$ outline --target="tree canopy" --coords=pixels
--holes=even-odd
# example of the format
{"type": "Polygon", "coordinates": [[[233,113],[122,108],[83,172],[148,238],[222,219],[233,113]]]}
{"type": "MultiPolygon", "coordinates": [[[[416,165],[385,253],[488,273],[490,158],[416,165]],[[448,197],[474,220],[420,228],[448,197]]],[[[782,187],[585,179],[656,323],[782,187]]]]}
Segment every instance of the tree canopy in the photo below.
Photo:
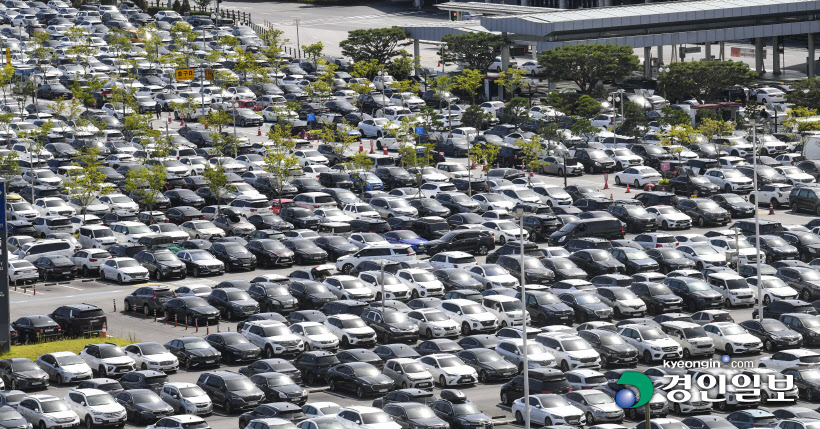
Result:
{"type": "Polygon", "coordinates": [[[544,76],[551,80],[566,80],[574,82],[584,94],[591,94],[597,82],[607,80],[621,80],[639,67],[639,60],[631,47],[608,44],[587,44],[564,46],[544,51],[538,59],[539,64],[544,68],[544,76]]]}
{"type": "Polygon", "coordinates": [[[402,28],[394,26],[390,28],[364,29],[349,31],[347,39],[343,40],[339,44],[342,49],[342,54],[349,57],[355,62],[375,60],[379,63],[387,65],[391,62],[393,58],[400,55],[400,51],[399,47],[406,45],[405,40],[407,36],[406,32],[402,28]]]}
{"type": "Polygon", "coordinates": [[[749,84],[752,80],[757,78],[757,74],[744,63],[737,61],[695,61],[693,62],[678,62],[669,64],[669,71],[660,73],[658,77],[659,86],[664,90],[668,99],[677,100],[692,97],[702,97],[705,102],[712,102],[721,90],[749,84]]]}
{"type": "Polygon", "coordinates": [[[444,61],[451,63],[463,63],[464,68],[485,72],[501,52],[502,47],[507,43],[502,36],[489,33],[475,32],[477,33],[449,34],[442,37],[442,42],[445,43],[444,54],[444,61]]]}

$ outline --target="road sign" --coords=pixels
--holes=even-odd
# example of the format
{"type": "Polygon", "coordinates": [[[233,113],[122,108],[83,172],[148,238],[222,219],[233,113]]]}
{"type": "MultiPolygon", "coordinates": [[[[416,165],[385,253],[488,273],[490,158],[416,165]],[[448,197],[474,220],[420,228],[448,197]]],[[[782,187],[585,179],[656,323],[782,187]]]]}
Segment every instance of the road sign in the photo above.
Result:
{"type": "Polygon", "coordinates": [[[670,163],[668,162],[662,162],[660,165],[662,171],[669,171],[670,169],[670,163]]]}
{"type": "Polygon", "coordinates": [[[415,127],[414,132],[418,135],[423,135],[424,133],[424,127],[415,127]]]}
{"type": "MultiPolygon", "coordinates": [[[[6,215],[5,210],[0,210],[0,310],[0,353],[4,353],[10,351],[10,313],[9,280],[7,271],[8,267],[6,215]]],[[[0,182],[0,205],[6,208],[5,182],[0,182]]]]}
{"type": "Polygon", "coordinates": [[[306,119],[308,122],[312,122],[316,120],[315,115],[314,113],[310,113],[306,115],[306,119]]]}
{"type": "Polygon", "coordinates": [[[176,72],[176,80],[179,81],[190,81],[195,79],[194,74],[194,69],[188,68],[190,69],[177,69],[176,72]]]}
{"type": "Polygon", "coordinates": [[[205,74],[205,80],[213,80],[213,69],[206,69],[204,70],[205,74]]]}

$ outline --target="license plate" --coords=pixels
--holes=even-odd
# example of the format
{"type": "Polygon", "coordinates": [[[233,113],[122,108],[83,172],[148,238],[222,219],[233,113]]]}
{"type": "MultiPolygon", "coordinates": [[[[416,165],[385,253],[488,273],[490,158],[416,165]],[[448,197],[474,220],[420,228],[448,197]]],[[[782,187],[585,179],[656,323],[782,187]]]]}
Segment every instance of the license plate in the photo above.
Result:
{"type": "Polygon", "coordinates": [[[431,383],[430,383],[424,382],[426,383],[420,383],[419,382],[418,387],[430,387],[431,385],[431,383]]]}
{"type": "Polygon", "coordinates": [[[214,363],[217,361],[213,360],[207,360],[206,363],[214,363]]]}

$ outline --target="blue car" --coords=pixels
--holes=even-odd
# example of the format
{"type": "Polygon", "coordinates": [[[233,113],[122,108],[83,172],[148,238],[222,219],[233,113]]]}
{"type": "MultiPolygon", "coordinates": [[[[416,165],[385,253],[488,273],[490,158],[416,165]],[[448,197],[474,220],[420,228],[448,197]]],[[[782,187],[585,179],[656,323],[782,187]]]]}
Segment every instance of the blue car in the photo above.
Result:
{"type": "Polygon", "coordinates": [[[406,244],[410,245],[417,253],[424,253],[427,246],[428,240],[420,237],[414,232],[409,230],[397,230],[385,233],[383,236],[387,241],[391,243],[406,244]]]}
{"type": "Polygon", "coordinates": [[[382,190],[384,186],[382,180],[372,172],[362,171],[350,172],[350,177],[355,189],[359,189],[363,192],[367,191],[382,190]]]}

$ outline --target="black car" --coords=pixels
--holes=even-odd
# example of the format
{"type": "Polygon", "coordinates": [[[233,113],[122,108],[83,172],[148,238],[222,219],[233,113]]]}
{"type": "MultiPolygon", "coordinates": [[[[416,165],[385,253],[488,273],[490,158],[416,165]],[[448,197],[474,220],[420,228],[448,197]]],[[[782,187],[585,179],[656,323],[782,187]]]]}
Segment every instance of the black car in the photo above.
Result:
{"type": "Polygon", "coordinates": [[[206,326],[212,323],[219,323],[220,317],[220,311],[208,303],[205,299],[195,296],[185,296],[171,299],[163,304],[163,313],[167,323],[174,321],[175,323],[184,322],[188,326],[206,326]]]}
{"type": "MultiPolygon", "coordinates": [[[[784,300],[778,300],[774,301],[768,305],[764,306],[763,311],[763,318],[779,319],[781,315],[791,313],[803,313],[811,315],[817,315],[818,313],[814,306],[807,302],[801,300],[791,299],[784,300]]],[[[751,314],[754,319],[758,318],[759,311],[756,307],[751,314]]]]}
{"type": "MultiPolygon", "coordinates": [[[[794,386],[798,389],[798,397],[811,402],[815,401],[820,395],[820,371],[816,368],[790,368],[782,371],[782,374],[793,379],[794,386]]],[[[808,419],[801,419],[793,421],[804,421],[808,419]]]]}
{"type": "Polygon", "coordinates": [[[421,198],[419,199],[414,199],[409,202],[412,207],[416,208],[420,217],[435,216],[445,218],[451,214],[451,210],[443,205],[438,200],[426,198],[421,198]]]}
{"type": "Polygon", "coordinates": [[[264,313],[271,312],[277,312],[281,314],[286,314],[297,309],[298,305],[297,299],[288,292],[288,288],[284,285],[270,282],[263,282],[261,283],[252,283],[247,291],[251,298],[257,301],[260,307],[260,311],[264,313]]]}
{"type": "Polygon", "coordinates": [[[676,206],[679,198],[674,192],[654,191],[649,191],[647,192],[643,192],[635,196],[634,199],[641,202],[644,207],[648,207],[660,205],[676,206]]]}
{"type": "Polygon", "coordinates": [[[326,378],[329,385],[329,389],[334,392],[344,390],[355,392],[360,399],[372,395],[384,395],[394,388],[394,383],[391,378],[381,373],[378,368],[368,363],[362,362],[351,362],[334,366],[327,371],[326,378]]]}
{"type": "Polygon", "coordinates": [[[243,413],[239,418],[239,425],[243,428],[247,427],[251,420],[263,418],[277,418],[291,421],[294,424],[298,423],[306,418],[305,414],[299,406],[290,402],[273,402],[264,404],[258,406],[251,411],[243,413]]]}
{"type": "Polygon", "coordinates": [[[300,371],[292,364],[287,360],[280,358],[271,358],[269,359],[260,359],[246,366],[239,368],[238,372],[249,377],[250,377],[256,374],[271,373],[276,373],[289,376],[295,383],[302,383],[302,376],[300,371]]]}
{"type": "Polygon", "coordinates": [[[37,90],[37,97],[48,100],[54,100],[59,98],[63,98],[68,99],[73,98],[73,93],[63,85],[58,83],[53,83],[49,84],[45,84],[41,85],[37,90]]]}
{"type": "MultiPolygon", "coordinates": [[[[486,256],[486,263],[496,263],[501,256],[516,256],[521,254],[522,248],[520,241],[510,241],[497,248],[491,253],[486,256]]],[[[524,241],[523,251],[525,255],[543,259],[544,255],[534,242],[524,241]]]]}
{"type": "Polygon", "coordinates": [[[464,363],[476,370],[479,378],[479,382],[484,383],[495,380],[506,380],[510,379],[518,374],[518,368],[513,364],[506,360],[500,355],[496,351],[482,348],[463,350],[456,353],[456,356],[460,358],[464,363]]]}
{"type": "Polygon", "coordinates": [[[245,247],[237,243],[214,242],[209,250],[214,256],[225,264],[226,271],[243,270],[253,271],[256,267],[257,257],[245,247]]]}
{"type": "Polygon", "coordinates": [[[175,278],[185,279],[187,275],[186,265],[169,250],[165,249],[160,249],[156,250],[145,250],[138,253],[133,258],[149,271],[149,276],[161,281],[166,279],[175,278]]]}
{"type": "Polygon", "coordinates": [[[444,286],[446,290],[463,289],[481,290],[483,285],[464,270],[452,268],[434,270],[433,274],[444,286]]]}
{"type": "Polygon", "coordinates": [[[699,176],[680,174],[671,179],[668,187],[669,191],[674,194],[682,194],[688,196],[693,195],[697,197],[701,197],[713,195],[720,191],[720,187],[704,177],[699,176]]]}
{"type": "Polygon", "coordinates": [[[231,363],[257,360],[261,354],[261,349],[248,341],[245,337],[238,333],[234,332],[220,332],[207,335],[204,339],[214,348],[221,353],[222,360],[227,363],[231,363]]]}
{"type": "Polygon", "coordinates": [[[223,319],[241,319],[259,312],[259,304],[254,300],[250,296],[246,291],[236,288],[221,288],[213,290],[207,299],[207,302],[218,309],[223,319]]]}
{"type": "Polygon", "coordinates": [[[465,194],[458,192],[438,192],[434,198],[453,213],[477,213],[481,211],[481,207],[479,203],[465,194]]]}
{"type": "Polygon", "coordinates": [[[172,206],[176,207],[179,206],[191,206],[198,209],[203,207],[205,204],[205,199],[196,194],[195,192],[188,189],[175,189],[173,190],[167,191],[163,194],[170,200],[172,206]]]}
{"type": "Polygon", "coordinates": [[[308,209],[302,207],[292,206],[281,209],[281,218],[285,221],[293,225],[295,228],[317,230],[321,222],[321,218],[308,209]]]}
{"type": "Polygon", "coordinates": [[[803,342],[803,338],[800,333],[791,329],[778,320],[775,319],[747,320],[739,324],[751,334],[760,339],[763,343],[765,350],[769,352],[774,352],[775,350],[787,348],[800,348],[803,342]]]}
{"type": "Polygon", "coordinates": [[[625,272],[625,266],[607,251],[602,249],[588,249],[576,251],[568,258],[591,276],[603,274],[617,273],[621,273],[625,272]]]}
{"type": "Polygon", "coordinates": [[[668,273],[672,271],[684,269],[694,269],[696,265],[694,261],[686,258],[683,253],[673,248],[654,248],[646,250],[647,255],[653,259],[658,265],[658,271],[662,273],[668,273]]]}
{"type": "Polygon", "coordinates": [[[498,258],[496,264],[504,268],[513,276],[517,279],[522,279],[522,271],[525,284],[534,284],[547,285],[552,284],[555,280],[555,273],[551,270],[545,267],[538,258],[530,256],[520,257],[522,256],[511,256],[506,255],[498,258]]]}
{"type": "Polygon", "coordinates": [[[562,225],[559,219],[553,214],[536,214],[532,215],[525,215],[523,221],[524,227],[530,235],[531,239],[535,241],[543,241],[548,240],[551,234],[561,228],[562,225]]]}
{"type": "Polygon", "coordinates": [[[460,391],[451,389],[446,389],[441,391],[441,399],[436,400],[431,407],[436,416],[445,421],[451,429],[467,429],[481,427],[491,429],[493,425],[492,419],[486,415],[474,404],[468,400],[465,394],[460,391]]]}
{"type": "Polygon", "coordinates": [[[814,347],[820,344],[820,322],[816,315],[801,313],[802,314],[792,313],[781,314],[778,320],[791,330],[795,331],[802,336],[804,347],[814,347]]]}
{"type": "Polygon", "coordinates": [[[282,400],[302,406],[308,399],[308,392],[300,386],[289,376],[285,374],[274,372],[265,372],[249,376],[251,381],[264,393],[266,402],[276,402],[282,400]]]}
{"type": "Polygon", "coordinates": [[[11,328],[17,331],[20,343],[26,344],[59,339],[64,335],[62,328],[54,319],[47,315],[33,315],[21,317],[11,323],[11,328]]]}
{"type": "Polygon", "coordinates": [[[182,337],[169,341],[163,346],[179,360],[181,366],[187,370],[190,370],[195,367],[219,366],[222,357],[220,352],[208,342],[199,337],[182,337]]]}
{"type": "Polygon", "coordinates": [[[800,297],[803,301],[810,302],[820,298],[820,275],[815,268],[795,267],[783,267],[776,270],[775,276],[779,278],[798,292],[800,297]]]}
{"type": "Polygon", "coordinates": [[[729,194],[725,193],[714,195],[710,198],[714,201],[721,207],[729,212],[732,218],[741,218],[754,216],[756,206],[737,194],[729,194]]]}
{"type": "Polygon", "coordinates": [[[255,257],[258,266],[269,267],[281,266],[290,267],[294,264],[294,253],[278,240],[268,239],[255,239],[248,242],[246,250],[255,257]]]}
{"type": "Polygon", "coordinates": [[[820,256],[820,237],[810,232],[798,231],[783,231],[778,235],[790,245],[797,248],[800,260],[807,263],[820,256]]]}
{"type": "Polygon", "coordinates": [[[330,368],[340,363],[337,357],[333,353],[326,351],[308,351],[301,354],[293,361],[293,365],[300,370],[307,384],[314,385],[321,379],[325,379],[327,373],[330,368]]]}
{"type": "Polygon", "coordinates": [[[598,297],[591,293],[582,291],[566,291],[557,297],[570,307],[574,312],[576,320],[580,323],[592,320],[601,320],[610,321],[612,318],[612,308],[600,301],[598,297]]]}
{"type": "Polygon", "coordinates": [[[200,375],[196,383],[201,388],[202,388],[216,406],[221,406],[226,414],[230,415],[237,410],[244,410],[251,409],[259,405],[264,398],[264,394],[253,382],[243,375],[225,370],[217,370],[210,372],[206,372],[200,375]]]}
{"type": "Polygon", "coordinates": [[[126,391],[120,392],[115,395],[115,400],[126,409],[126,420],[142,424],[152,424],[161,418],[175,414],[175,410],[161,399],[153,390],[147,389],[134,389],[126,391]]]}
{"type": "Polygon", "coordinates": [[[479,255],[485,255],[491,250],[495,249],[495,241],[492,235],[488,231],[468,230],[455,230],[444,234],[440,239],[432,240],[427,243],[427,253],[431,255],[446,251],[461,251],[479,255]]]}
{"type": "Polygon", "coordinates": [[[594,211],[606,211],[611,206],[613,202],[609,198],[601,197],[593,197],[589,198],[581,198],[574,201],[573,205],[579,209],[585,212],[594,211]]]}
{"type": "Polygon", "coordinates": [[[288,290],[297,300],[298,307],[302,309],[316,309],[320,308],[327,303],[336,299],[335,295],[325,286],[321,283],[308,280],[297,280],[289,283],[288,290]]]}
{"type": "Polygon", "coordinates": [[[257,230],[270,229],[281,231],[290,231],[294,226],[289,222],[284,221],[278,214],[257,214],[249,217],[248,222],[252,224],[257,230]]]}
{"type": "Polygon", "coordinates": [[[401,167],[395,167],[392,166],[388,167],[380,167],[376,168],[375,173],[383,182],[385,190],[409,186],[417,186],[418,184],[416,176],[411,174],[405,169],[401,167]]]}
{"type": "Polygon", "coordinates": [[[678,202],[677,209],[692,218],[693,222],[700,227],[708,225],[726,225],[730,220],[730,216],[728,212],[713,201],[705,198],[695,198],[691,199],[683,199],[678,202]]]}
{"type": "Polygon", "coordinates": [[[343,236],[323,236],[314,240],[314,244],[326,252],[327,252],[329,261],[334,261],[342,257],[355,253],[359,249],[343,236]]]}
{"type": "Polygon", "coordinates": [[[49,386],[48,378],[48,374],[39,367],[31,360],[27,358],[18,357],[0,360],[0,378],[5,384],[7,391],[12,391],[40,389],[45,389],[49,386]]]}
{"type": "Polygon", "coordinates": [[[326,263],[328,259],[328,255],[326,251],[317,246],[311,239],[290,239],[283,242],[286,247],[294,252],[294,260],[297,265],[322,264],[326,263]]]}
{"type": "MultiPolygon", "coordinates": [[[[538,368],[529,371],[529,388],[530,392],[539,392],[548,391],[554,394],[563,394],[572,390],[564,375],[560,370],[551,368],[538,368]]],[[[500,391],[500,397],[503,404],[512,404],[513,401],[524,396],[524,384],[523,375],[519,375],[503,385],[500,391]]]]}
{"type": "Polygon", "coordinates": [[[590,330],[583,330],[578,333],[579,336],[589,343],[592,348],[600,354],[601,368],[608,368],[614,366],[635,366],[638,362],[638,350],[633,346],[628,343],[617,333],[602,329],[592,329],[590,330]]]}
{"type": "Polygon", "coordinates": [[[363,312],[361,316],[368,326],[375,330],[378,338],[382,339],[385,343],[404,342],[415,342],[419,337],[418,326],[408,319],[406,314],[390,308],[369,308],[363,312]]]}
{"type": "Polygon", "coordinates": [[[349,174],[341,172],[324,172],[319,174],[318,179],[319,183],[324,187],[328,188],[332,188],[353,189],[353,182],[350,178],[349,174]]]}
{"type": "Polygon", "coordinates": [[[461,225],[476,224],[481,224],[487,221],[482,216],[476,213],[455,213],[447,218],[447,222],[451,228],[455,228],[461,225]]]}
{"type": "Polygon", "coordinates": [[[572,307],[564,302],[551,292],[547,291],[528,291],[525,302],[527,310],[531,315],[534,324],[545,325],[562,324],[570,326],[575,319],[575,313],[572,307]]]}
{"type": "Polygon", "coordinates": [[[652,314],[660,314],[682,310],[683,303],[682,298],[674,294],[671,289],[662,283],[646,282],[635,282],[628,288],[637,295],[647,306],[647,311],[652,314]]]}
{"type": "Polygon", "coordinates": [[[66,279],[71,280],[75,278],[77,273],[77,267],[68,257],[60,255],[55,255],[53,256],[43,256],[36,259],[33,264],[37,268],[40,279],[47,281],[55,279],[66,279]]]}
{"type": "Polygon", "coordinates": [[[83,336],[89,334],[95,334],[101,331],[104,325],[107,321],[107,317],[101,308],[91,304],[70,304],[60,306],[51,313],[49,317],[60,326],[65,336],[83,336]]]}
{"type": "Polygon", "coordinates": [[[404,344],[393,343],[391,344],[381,345],[376,347],[373,351],[377,355],[384,361],[397,358],[408,358],[415,359],[421,356],[411,346],[404,344]]]}
{"type": "Polygon", "coordinates": [[[124,389],[128,390],[135,389],[145,389],[150,390],[156,393],[159,393],[163,385],[169,381],[166,374],[160,371],[152,370],[138,370],[126,373],[119,380],[124,389]]]}
{"type": "Polygon", "coordinates": [[[754,247],[759,237],[760,247],[760,251],[765,253],[766,263],[771,264],[776,261],[791,260],[798,259],[799,255],[798,249],[782,238],[774,235],[747,236],[747,239],[754,247]]]}
{"type": "Polygon", "coordinates": [[[657,230],[658,226],[656,218],[646,211],[643,207],[629,206],[614,204],[609,206],[607,211],[626,224],[626,229],[631,232],[640,233],[657,230]]]}
{"type": "MultiPolygon", "coordinates": [[[[682,277],[668,277],[664,280],[664,284],[676,295],[682,299],[682,306],[691,312],[699,311],[707,309],[712,309],[723,308],[722,295],[705,282],[704,280],[680,276],[682,277]]],[[[664,250],[662,249],[650,249],[653,250],[664,250]]]]}
{"type": "Polygon", "coordinates": [[[574,157],[583,165],[585,173],[613,173],[618,167],[618,163],[606,154],[603,150],[597,149],[586,148],[576,150],[574,157]]]}
{"type": "Polygon", "coordinates": [[[351,228],[352,232],[364,232],[383,233],[391,230],[390,224],[384,220],[372,218],[361,218],[359,219],[355,219],[348,222],[351,228]]]}
{"type": "Polygon", "coordinates": [[[615,247],[608,250],[616,259],[624,265],[626,274],[634,274],[644,272],[656,272],[659,268],[659,264],[647,254],[644,250],[627,247],[615,247]]]}

